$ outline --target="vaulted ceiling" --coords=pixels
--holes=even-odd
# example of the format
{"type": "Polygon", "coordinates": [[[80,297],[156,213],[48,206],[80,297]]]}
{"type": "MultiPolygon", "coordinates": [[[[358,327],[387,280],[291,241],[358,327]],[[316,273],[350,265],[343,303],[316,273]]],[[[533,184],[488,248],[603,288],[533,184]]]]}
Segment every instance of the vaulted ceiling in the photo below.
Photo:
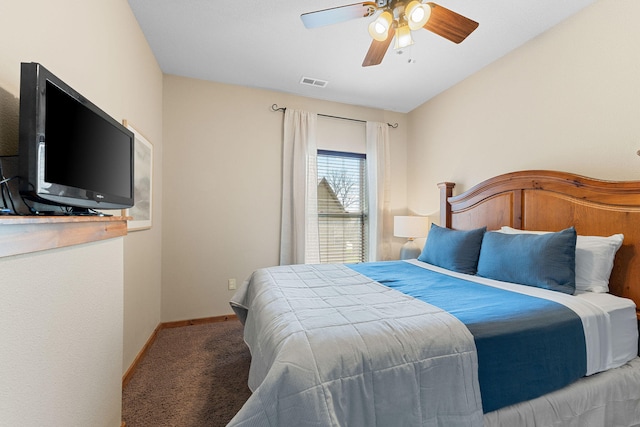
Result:
{"type": "Polygon", "coordinates": [[[394,50],[392,44],[380,66],[361,67],[371,41],[367,28],[375,17],[361,18],[312,29],[305,28],[299,16],[303,13],[350,4],[354,0],[239,0],[223,2],[219,0],[129,0],[130,5],[164,73],[224,83],[271,90],[315,98],[400,112],[408,112],[526,42],[556,25],[596,0],[539,0],[535,2],[516,0],[442,0],[434,2],[480,23],[478,27],[463,43],[457,44],[423,29],[413,32],[414,44],[399,51],[394,50]],[[301,84],[303,78],[325,82],[325,86],[301,84]]]}

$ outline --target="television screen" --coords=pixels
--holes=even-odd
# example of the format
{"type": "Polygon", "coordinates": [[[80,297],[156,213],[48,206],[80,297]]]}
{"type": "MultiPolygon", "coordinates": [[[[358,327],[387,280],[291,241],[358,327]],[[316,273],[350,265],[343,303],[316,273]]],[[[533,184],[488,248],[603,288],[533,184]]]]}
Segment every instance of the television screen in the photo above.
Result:
{"type": "Polygon", "coordinates": [[[86,107],[69,96],[47,80],[46,110],[47,114],[45,124],[46,139],[45,160],[45,181],[90,190],[95,192],[118,195],[126,198],[131,196],[130,137],[102,119],[86,107]]]}
{"type": "Polygon", "coordinates": [[[88,209],[112,209],[127,208],[133,205],[134,134],[40,65],[35,63],[23,63],[21,76],[19,157],[21,182],[21,193],[29,199],[41,203],[88,209]]]}

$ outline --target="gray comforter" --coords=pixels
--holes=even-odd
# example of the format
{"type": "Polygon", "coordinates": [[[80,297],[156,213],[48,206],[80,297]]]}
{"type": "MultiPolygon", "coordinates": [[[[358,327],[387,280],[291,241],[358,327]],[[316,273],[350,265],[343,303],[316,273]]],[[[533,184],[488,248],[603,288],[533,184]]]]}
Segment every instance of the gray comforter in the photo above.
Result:
{"type": "Polygon", "coordinates": [[[257,270],[240,288],[231,300],[231,305],[245,325],[245,340],[252,354],[249,382],[253,394],[229,425],[238,426],[481,426],[483,418],[477,375],[477,359],[473,337],[459,320],[440,309],[383,286],[342,265],[294,265],[257,270]]]}

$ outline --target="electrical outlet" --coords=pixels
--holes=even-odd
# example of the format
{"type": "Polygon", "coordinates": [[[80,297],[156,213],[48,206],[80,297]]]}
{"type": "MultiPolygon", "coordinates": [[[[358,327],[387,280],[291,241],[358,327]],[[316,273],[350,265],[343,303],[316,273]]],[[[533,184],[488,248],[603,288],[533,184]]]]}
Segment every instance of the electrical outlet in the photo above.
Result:
{"type": "Polygon", "coordinates": [[[228,289],[231,290],[236,290],[236,280],[235,278],[231,278],[229,279],[228,280],[228,289]]]}

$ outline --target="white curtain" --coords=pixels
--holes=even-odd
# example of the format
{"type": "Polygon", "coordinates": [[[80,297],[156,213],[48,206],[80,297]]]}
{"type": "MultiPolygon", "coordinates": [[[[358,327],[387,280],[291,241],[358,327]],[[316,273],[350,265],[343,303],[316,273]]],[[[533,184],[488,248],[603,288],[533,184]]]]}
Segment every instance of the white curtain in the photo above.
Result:
{"type": "Polygon", "coordinates": [[[319,263],[319,250],[317,208],[317,157],[316,136],[317,114],[289,108],[285,110],[284,121],[283,156],[283,182],[280,257],[280,265],[311,263],[319,263]]]}
{"type": "Polygon", "coordinates": [[[368,189],[369,195],[369,261],[381,261],[391,259],[391,224],[392,218],[390,212],[390,178],[389,133],[387,123],[366,122],[366,145],[368,189]]]}

